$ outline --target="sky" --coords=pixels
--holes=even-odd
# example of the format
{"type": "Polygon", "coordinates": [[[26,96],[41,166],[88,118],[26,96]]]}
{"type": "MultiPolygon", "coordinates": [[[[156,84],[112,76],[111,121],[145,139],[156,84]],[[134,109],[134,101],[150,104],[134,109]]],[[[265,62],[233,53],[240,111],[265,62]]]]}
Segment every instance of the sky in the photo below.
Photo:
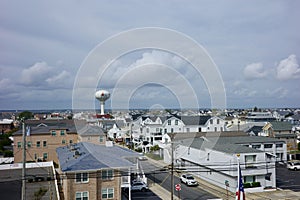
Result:
{"type": "MultiPolygon", "coordinates": [[[[175,31],[190,38],[201,46],[215,65],[220,75],[226,97],[226,107],[231,108],[275,108],[300,107],[300,68],[299,64],[300,54],[299,13],[300,2],[293,0],[222,0],[192,1],[167,0],[141,1],[78,1],[21,1],[1,0],[0,5],[1,9],[0,16],[0,110],[49,109],[74,109],[74,90],[77,86],[82,67],[94,50],[110,38],[127,31],[147,27],[155,27],[175,31]]],[[[163,108],[194,107],[194,104],[188,104],[196,97],[200,108],[212,107],[211,93],[204,76],[198,75],[191,63],[173,52],[159,49],[145,48],[131,51],[112,60],[105,72],[101,76],[96,70],[91,79],[98,80],[97,85],[88,85],[89,78],[84,79],[78,84],[85,85],[93,92],[99,89],[108,90],[112,95],[106,104],[107,108],[163,108]],[[124,104],[118,102],[122,97],[117,95],[117,89],[123,93],[118,92],[128,101],[124,104]]],[[[99,106],[92,93],[82,92],[80,98],[82,108],[93,108],[99,106]]],[[[135,37],[109,48],[113,50],[127,43],[135,43],[135,37]]],[[[186,46],[175,40],[171,42],[176,47],[188,50],[186,46]]],[[[105,58],[106,53],[97,56],[105,58]]]]}

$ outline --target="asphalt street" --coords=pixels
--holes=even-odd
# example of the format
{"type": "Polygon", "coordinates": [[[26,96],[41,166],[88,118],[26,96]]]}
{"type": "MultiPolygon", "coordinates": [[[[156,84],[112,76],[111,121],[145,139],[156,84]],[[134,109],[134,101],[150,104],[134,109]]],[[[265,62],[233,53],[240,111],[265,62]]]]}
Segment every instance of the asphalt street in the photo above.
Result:
{"type": "Polygon", "coordinates": [[[277,187],[281,188],[282,189],[289,189],[296,192],[300,192],[300,170],[296,171],[291,170],[287,169],[286,165],[278,164],[277,163],[276,170],[276,174],[277,178],[276,183],[277,181],[277,187]]]}
{"type": "MultiPolygon", "coordinates": [[[[148,180],[148,184],[158,184],[169,191],[171,191],[171,179],[171,175],[168,170],[156,166],[152,163],[149,161],[142,161],[144,162],[140,162],[142,166],[147,178],[151,180],[148,180]]],[[[174,194],[179,197],[183,200],[199,200],[203,199],[203,200],[216,198],[216,197],[201,189],[201,185],[195,187],[195,186],[191,187],[187,186],[184,184],[180,183],[180,179],[176,176],[174,176],[174,184],[172,187],[174,187],[174,194]],[[181,184],[181,191],[179,191],[179,192],[175,190],[175,185],[177,184],[181,184]]],[[[179,174],[175,173],[173,174],[179,176],[179,174]]]]}

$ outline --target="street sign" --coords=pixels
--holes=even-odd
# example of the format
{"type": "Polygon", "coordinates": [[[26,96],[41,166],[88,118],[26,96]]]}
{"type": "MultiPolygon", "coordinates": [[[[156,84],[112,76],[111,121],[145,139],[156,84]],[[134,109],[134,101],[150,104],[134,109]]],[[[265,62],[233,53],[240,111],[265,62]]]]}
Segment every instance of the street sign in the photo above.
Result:
{"type": "Polygon", "coordinates": [[[229,181],[227,180],[225,180],[225,183],[226,187],[229,187],[229,181]]]}
{"type": "Polygon", "coordinates": [[[175,190],[178,191],[182,190],[181,189],[181,185],[180,184],[176,184],[175,186],[175,190]]]}

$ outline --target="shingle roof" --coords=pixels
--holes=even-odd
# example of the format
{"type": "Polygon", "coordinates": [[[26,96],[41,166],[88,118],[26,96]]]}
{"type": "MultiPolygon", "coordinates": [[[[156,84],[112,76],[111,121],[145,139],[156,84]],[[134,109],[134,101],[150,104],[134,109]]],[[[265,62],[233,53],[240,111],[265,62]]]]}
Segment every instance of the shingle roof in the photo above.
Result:
{"type": "Polygon", "coordinates": [[[91,135],[102,136],[100,135],[104,136],[105,135],[103,130],[102,128],[98,126],[87,125],[83,127],[84,128],[79,129],[78,134],[84,136],[93,136],[91,135]]]}
{"type": "Polygon", "coordinates": [[[210,116],[181,116],[181,119],[185,125],[203,125],[212,117],[210,116]]]}
{"type": "MultiPolygon", "coordinates": [[[[70,127],[62,126],[39,126],[37,127],[30,127],[30,135],[36,135],[51,134],[51,130],[67,130],[67,133],[77,133],[76,127],[74,126],[70,127]]],[[[22,135],[23,134],[22,129],[19,130],[12,134],[16,136],[18,135],[22,135]]]]}
{"type": "Polygon", "coordinates": [[[241,145],[233,143],[228,143],[220,141],[216,138],[213,139],[209,138],[208,140],[203,138],[194,138],[193,141],[184,141],[185,145],[188,145],[193,148],[200,149],[208,148],[209,149],[214,149],[214,150],[223,152],[228,153],[255,153],[262,152],[262,151],[257,149],[251,148],[241,145]]]}
{"type": "Polygon", "coordinates": [[[234,137],[201,137],[189,138],[182,141],[182,145],[189,146],[193,148],[200,149],[206,148],[227,153],[250,153],[263,152],[260,150],[244,146],[241,144],[262,143],[281,143],[284,141],[274,138],[265,137],[253,136],[238,136],[234,137]]]}
{"type": "Polygon", "coordinates": [[[117,146],[107,147],[104,145],[98,145],[90,143],[85,142],[81,142],[70,146],[60,147],[56,149],[56,150],[60,164],[61,170],[64,172],[72,171],[89,170],[97,170],[103,168],[125,168],[132,167],[133,163],[128,160],[135,158],[139,156],[139,154],[128,149],[122,148],[117,146]],[[78,156],[75,156],[75,152],[77,152],[78,156]]]}
{"type": "Polygon", "coordinates": [[[262,131],[263,126],[253,126],[245,132],[250,133],[251,132],[255,133],[256,137],[258,134],[258,133],[262,131]]]}
{"type": "Polygon", "coordinates": [[[288,122],[282,121],[273,121],[275,122],[270,122],[272,126],[272,129],[275,131],[288,131],[286,130],[291,131],[292,129],[292,124],[288,122]]]}

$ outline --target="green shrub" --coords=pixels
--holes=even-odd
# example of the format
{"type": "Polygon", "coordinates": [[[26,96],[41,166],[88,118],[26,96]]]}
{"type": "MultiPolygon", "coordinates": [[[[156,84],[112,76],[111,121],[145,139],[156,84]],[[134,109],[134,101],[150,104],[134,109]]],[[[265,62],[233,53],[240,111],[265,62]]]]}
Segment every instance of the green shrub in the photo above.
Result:
{"type": "Polygon", "coordinates": [[[244,188],[250,188],[251,187],[251,183],[245,182],[247,183],[243,183],[244,188]]]}
{"type": "Polygon", "coordinates": [[[137,152],[142,152],[142,148],[138,148],[134,150],[137,152]]]}
{"type": "Polygon", "coordinates": [[[252,185],[250,186],[255,187],[261,187],[261,186],[260,182],[254,182],[250,184],[252,185]]]}

